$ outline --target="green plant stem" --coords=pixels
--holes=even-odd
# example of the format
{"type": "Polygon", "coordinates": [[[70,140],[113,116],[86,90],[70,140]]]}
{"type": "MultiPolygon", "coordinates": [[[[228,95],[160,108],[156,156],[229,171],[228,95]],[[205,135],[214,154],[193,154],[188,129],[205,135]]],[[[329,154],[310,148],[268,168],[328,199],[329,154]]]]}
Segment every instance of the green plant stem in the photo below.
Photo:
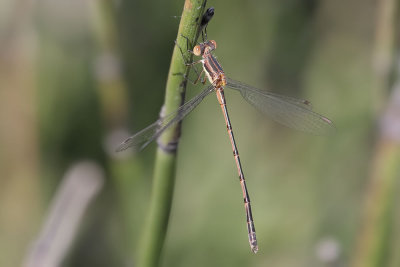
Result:
{"type": "Polygon", "coordinates": [[[390,85],[391,75],[393,74],[395,41],[397,36],[397,23],[396,16],[398,12],[398,2],[394,0],[384,0],[377,2],[376,26],[375,35],[375,41],[373,53],[373,60],[376,79],[376,85],[373,92],[373,110],[375,114],[379,113],[384,106],[385,102],[384,102],[387,97],[387,89],[390,85]]]}
{"type": "MultiPolygon", "coordinates": [[[[400,148],[398,140],[392,140],[384,134],[378,139],[372,161],[371,173],[369,179],[369,186],[366,192],[363,215],[362,216],[362,227],[359,233],[355,251],[353,254],[350,266],[355,267],[375,267],[388,266],[390,251],[391,233],[393,230],[393,213],[395,208],[396,184],[398,179],[400,156],[400,148]]],[[[394,72],[395,45],[394,41],[397,35],[396,19],[398,2],[393,0],[384,0],[379,2],[377,8],[375,40],[375,47],[373,52],[375,69],[375,77],[376,85],[373,94],[373,110],[375,115],[379,114],[385,105],[391,105],[387,94],[391,81],[391,77],[394,72]]],[[[382,127],[381,132],[386,132],[382,127]]],[[[392,124],[397,123],[394,120],[392,124]]]]}
{"type": "MultiPolygon", "coordinates": [[[[152,193],[149,209],[148,219],[145,226],[139,249],[138,262],[138,267],[148,267],[157,266],[159,262],[167,230],[172,201],[175,178],[176,166],[176,149],[169,152],[159,147],[157,150],[153,180],[152,193]]],[[[166,91],[163,114],[168,114],[177,109],[184,101],[186,83],[182,74],[189,74],[189,68],[185,66],[184,61],[178,47],[175,45],[173,53],[166,87],[166,91]]],[[[188,38],[193,45],[199,36],[199,27],[198,22],[204,10],[204,4],[205,0],[186,0],[184,6],[177,37],[177,42],[183,51],[184,57],[189,59],[192,55],[186,51],[187,44],[184,36],[188,38]]],[[[180,123],[167,131],[160,137],[159,142],[164,146],[173,143],[177,143],[180,135],[180,123]]]]}
{"type": "Polygon", "coordinates": [[[375,156],[372,162],[372,174],[370,178],[369,191],[368,189],[363,219],[363,226],[359,236],[356,253],[354,253],[353,262],[351,266],[358,267],[374,267],[387,266],[390,245],[390,233],[393,228],[393,210],[395,207],[396,185],[400,168],[398,163],[400,162],[400,149],[399,144],[395,141],[382,139],[378,142],[375,156]]]}

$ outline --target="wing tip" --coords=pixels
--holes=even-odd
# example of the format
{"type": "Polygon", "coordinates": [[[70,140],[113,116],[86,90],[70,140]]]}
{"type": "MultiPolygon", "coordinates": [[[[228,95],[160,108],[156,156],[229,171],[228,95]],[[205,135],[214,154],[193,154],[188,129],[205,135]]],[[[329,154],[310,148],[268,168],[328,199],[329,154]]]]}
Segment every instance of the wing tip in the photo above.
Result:
{"type": "Polygon", "coordinates": [[[326,135],[330,136],[336,134],[337,130],[337,129],[333,121],[327,118],[322,116],[321,118],[324,123],[325,127],[323,127],[323,131],[318,135],[326,135]]]}

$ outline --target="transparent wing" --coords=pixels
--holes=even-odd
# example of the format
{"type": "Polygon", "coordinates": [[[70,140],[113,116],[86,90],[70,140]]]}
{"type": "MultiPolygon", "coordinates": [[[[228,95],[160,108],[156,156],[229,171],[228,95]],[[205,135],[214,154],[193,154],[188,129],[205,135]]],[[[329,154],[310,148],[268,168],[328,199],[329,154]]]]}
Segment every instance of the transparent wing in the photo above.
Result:
{"type": "Polygon", "coordinates": [[[117,147],[116,151],[119,152],[131,147],[136,151],[140,151],[150,143],[160,136],[166,129],[182,120],[188,114],[208,95],[214,90],[213,86],[210,86],[205,89],[199,94],[181,106],[174,112],[163,117],[134,135],[128,138],[117,147]]]}
{"type": "Polygon", "coordinates": [[[310,102],[269,92],[260,90],[243,83],[227,78],[227,87],[240,91],[240,92],[244,99],[261,111],[269,116],[274,120],[288,127],[305,132],[318,135],[323,135],[332,133],[335,131],[335,127],[332,121],[325,117],[317,113],[313,112],[310,102]]]}

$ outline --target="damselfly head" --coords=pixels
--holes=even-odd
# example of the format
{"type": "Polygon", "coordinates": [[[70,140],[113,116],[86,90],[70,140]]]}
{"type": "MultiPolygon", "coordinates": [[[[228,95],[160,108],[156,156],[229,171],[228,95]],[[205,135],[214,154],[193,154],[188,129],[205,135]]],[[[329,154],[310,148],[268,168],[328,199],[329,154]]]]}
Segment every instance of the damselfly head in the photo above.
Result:
{"type": "Polygon", "coordinates": [[[214,40],[210,40],[210,41],[205,42],[195,46],[193,49],[193,54],[197,56],[201,56],[210,52],[216,49],[217,45],[215,41],[214,40]]]}

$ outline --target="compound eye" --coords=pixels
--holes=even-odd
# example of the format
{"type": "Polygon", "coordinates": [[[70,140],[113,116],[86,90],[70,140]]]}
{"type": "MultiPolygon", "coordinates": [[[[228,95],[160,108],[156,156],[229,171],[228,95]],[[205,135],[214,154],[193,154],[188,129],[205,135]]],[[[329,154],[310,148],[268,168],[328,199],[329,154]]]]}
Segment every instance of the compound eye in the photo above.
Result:
{"type": "Polygon", "coordinates": [[[215,50],[217,48],[217,44],[216,44],[215,40],[210,40],[210,41],[213,45],[215,50]]]}
{"type": "Polygon", "coordinates": [[[200,56],[201,54],[201,50],[200,45],[196,45],[193,49],[193,54],[197,56],[200,56]]]}

